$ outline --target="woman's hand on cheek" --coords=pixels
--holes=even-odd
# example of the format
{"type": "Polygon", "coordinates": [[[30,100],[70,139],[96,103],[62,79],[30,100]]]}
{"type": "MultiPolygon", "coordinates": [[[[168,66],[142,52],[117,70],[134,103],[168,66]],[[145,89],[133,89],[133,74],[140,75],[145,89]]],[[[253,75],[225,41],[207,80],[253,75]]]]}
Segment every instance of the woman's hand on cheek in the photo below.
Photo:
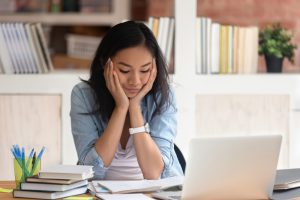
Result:
{"type": "Polygon", "coordinates": [[[143,87],[139,93],[134,97],[130,99],[130,106],[137,105],[139,106],[141,101],[144,97],[152,88],[152,87],[157,75],[157,71],[156,62],[154,58],[153,58],[152,62],[152,66],[150,71],[150,75],[148,80],[146,84],[143,87]]]}
{"type": "Polygon", "coordinates": [[[104,76],[106,81],[106,85],[108,89],[113,97],[115,101],[116,107],[124,109],[128,109],[129,104],[129,100],[120,84],[118,76],[114,69],[112,60],[110,59],[109,58],[106,64],[104,72],[104,76]]]}

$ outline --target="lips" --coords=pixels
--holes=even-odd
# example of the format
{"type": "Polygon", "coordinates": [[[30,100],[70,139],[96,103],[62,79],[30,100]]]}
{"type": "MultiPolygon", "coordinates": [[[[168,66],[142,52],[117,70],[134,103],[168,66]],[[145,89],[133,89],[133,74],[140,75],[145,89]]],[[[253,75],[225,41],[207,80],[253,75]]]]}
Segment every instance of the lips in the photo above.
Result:
{"type": "Polygon", "coordinates": [[[140,91],[140,89],[130,88],[126,88],[126,90],[130,93],[136,93],[140,91]]]}

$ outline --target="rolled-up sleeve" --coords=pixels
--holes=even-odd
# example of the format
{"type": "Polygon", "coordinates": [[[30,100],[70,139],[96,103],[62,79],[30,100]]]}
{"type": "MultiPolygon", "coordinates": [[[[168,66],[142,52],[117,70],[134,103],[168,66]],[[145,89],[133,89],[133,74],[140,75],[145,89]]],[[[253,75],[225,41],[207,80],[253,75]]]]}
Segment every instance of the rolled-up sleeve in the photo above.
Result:
{"type": "Polygon", "coordinates": [[[166,177],[170,176],[171,170],[173,165],[174,147],[174,141],[176,136],[177,130],[177,112],[176,103],[173,91],[171,90],[170,96],[171,100],[171,105],[161,113],[154,116],[150,122],[151,133],[150,131],[151,136],[159,148],[161,153],[164,164],[164,168],[161,177],[166,177]]]}
{"type": "Polygon", "coordinates": [[[95,178],[99,179],[103,179],[104,176],[107,169],[104,166],[103,161],[96,151],[95,146],[96,141],[99,137],[99,133],[103,133],[103,130],[99,130],[93,119],[94,115],[88,114],[91,110],[91,105],[88,104],[87,100],[87,96],[85,96],[83,90],[86,88],[80,88],[78,85],[73,88],[71,95],[71,109],[70,113],[71,121],[72,132],[77,152],[78,156],[78,164],[83,165],[90,165],[94,166],[95,178]]]}

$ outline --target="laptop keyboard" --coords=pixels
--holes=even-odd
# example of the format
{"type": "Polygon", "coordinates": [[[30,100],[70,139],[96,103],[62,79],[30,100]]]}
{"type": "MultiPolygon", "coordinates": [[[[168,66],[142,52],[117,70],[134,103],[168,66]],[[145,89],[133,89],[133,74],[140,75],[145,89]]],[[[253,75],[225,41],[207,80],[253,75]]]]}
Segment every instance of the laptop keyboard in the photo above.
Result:
{"type": "Polygon", "coordinates": [[[180,191],[160,191],[162,192],[157,192],[152,194],[152,197],[159,199],[177,200],[181,200],[181,196],[182,192],[180,191]]]}
{"type": "Polygon", "coordinates": [[[173,200],[181,200],[181,196],[171,196],[169,197],[173,200]]]}

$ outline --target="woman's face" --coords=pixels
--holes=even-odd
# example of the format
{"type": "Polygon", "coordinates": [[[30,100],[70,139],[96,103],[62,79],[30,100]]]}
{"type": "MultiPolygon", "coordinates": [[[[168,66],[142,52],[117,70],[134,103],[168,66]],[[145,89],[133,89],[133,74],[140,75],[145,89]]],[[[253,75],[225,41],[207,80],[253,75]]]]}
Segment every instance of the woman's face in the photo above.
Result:
{"type": "Polygon", "coordinates": [[[113,65],[116,72],[118,76],[121,86],[128,98],[132,98],[136,96],[142,88],[148,81],[150,75],[150,71],[152,67],[152,61],[153,57],[147,48],[143,46],[137,46],[135,47],[127,48],[120,51],[112,58],[113,65]]]}

